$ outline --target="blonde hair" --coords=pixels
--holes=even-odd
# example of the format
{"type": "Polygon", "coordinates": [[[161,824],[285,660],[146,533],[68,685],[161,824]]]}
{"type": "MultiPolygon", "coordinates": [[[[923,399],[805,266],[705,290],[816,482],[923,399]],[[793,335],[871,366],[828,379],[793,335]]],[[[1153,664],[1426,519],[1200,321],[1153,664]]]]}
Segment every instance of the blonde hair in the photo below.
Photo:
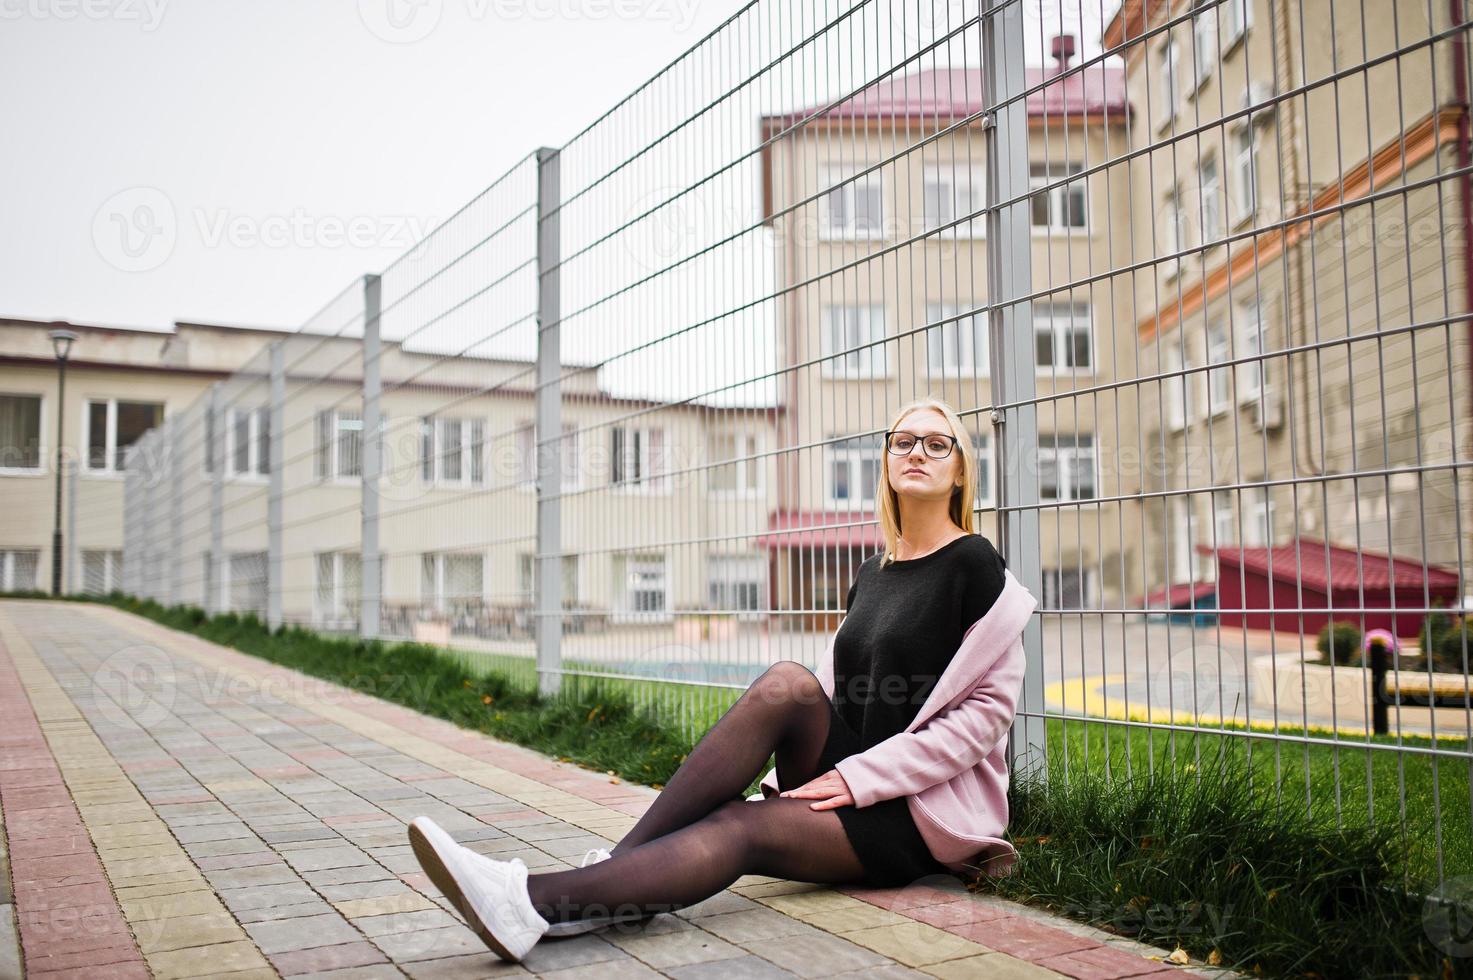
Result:
{"type": "MultiPolygon", "coordinates": [[[[976,493],[977,465],[975,449],[970,435],[956,411],[945,401],[932,397],[924,397],[907,403],[900,408],[886,431],[894,431],[909,414],[930,408],[944,416],[956,441],[953,453],[961,456],[961,484],[954,489],[949,508],[950,516],[955,524],[968,533],[975,533],[973,503],[976,493]]],[[[896,560],[896,546],[901,532],[898,496],[889,482],[887,453],[882,436],[881,449],[882,457],[878,481],[878,499],[877,514],[885,545],[880,562],[881,566],[896,560]]]]}

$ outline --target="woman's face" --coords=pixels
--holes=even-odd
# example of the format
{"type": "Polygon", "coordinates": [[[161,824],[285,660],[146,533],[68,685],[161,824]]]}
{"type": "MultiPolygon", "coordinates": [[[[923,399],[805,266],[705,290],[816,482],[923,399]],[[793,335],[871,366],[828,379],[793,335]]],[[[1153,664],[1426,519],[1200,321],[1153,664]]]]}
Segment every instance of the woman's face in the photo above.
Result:
{"type": "Polygon", "coordinates": [[[932,408],[909,413],[895,428],[895,432],[907,432],[917,437],[907,454],[899,455],[885,450],[888,480],[898,495],[924,499],[935,498],[949,500],[959,482],[962,453],[953,445],[948,456],[941,459],[932,458],[925,450],[928,443],[934,448],[941,443],[951,444],[952,430],[945,417],[932,408]],[[933,436],[943,437],[938,439],[927,438],[933,436]]]}

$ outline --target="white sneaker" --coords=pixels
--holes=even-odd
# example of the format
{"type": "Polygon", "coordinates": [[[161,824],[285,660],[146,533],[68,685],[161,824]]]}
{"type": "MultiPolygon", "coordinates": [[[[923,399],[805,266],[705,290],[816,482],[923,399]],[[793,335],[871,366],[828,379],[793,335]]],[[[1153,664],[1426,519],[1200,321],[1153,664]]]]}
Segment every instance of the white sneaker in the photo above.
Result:
{"type": "Polygon", "coordinates": [[[527,887],[528,869],[522,860],[500,861],[484,856],[457,843],[431,819],[421,816],[411,822],[408,833],[413,850],[424,871],[487,946],[504,960],[518,962],[549,929],[550,924],[537,912],[530,899],[527,887]]]}

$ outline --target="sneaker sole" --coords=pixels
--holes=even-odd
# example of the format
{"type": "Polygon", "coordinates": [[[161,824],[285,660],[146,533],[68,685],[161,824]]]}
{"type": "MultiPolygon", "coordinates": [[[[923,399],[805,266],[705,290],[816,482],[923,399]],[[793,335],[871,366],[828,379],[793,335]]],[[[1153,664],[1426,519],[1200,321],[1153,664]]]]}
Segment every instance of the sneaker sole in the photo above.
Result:
{"type": "Polygon", "coordinates": [[[409,837],[414,854],[432,882],[450,902],[452,906],[487,947],[504,960],[511,962],[520,961],[494,935],[475,912],[434,846],[418,827],[411,824],[409,828],[409,837]]]}

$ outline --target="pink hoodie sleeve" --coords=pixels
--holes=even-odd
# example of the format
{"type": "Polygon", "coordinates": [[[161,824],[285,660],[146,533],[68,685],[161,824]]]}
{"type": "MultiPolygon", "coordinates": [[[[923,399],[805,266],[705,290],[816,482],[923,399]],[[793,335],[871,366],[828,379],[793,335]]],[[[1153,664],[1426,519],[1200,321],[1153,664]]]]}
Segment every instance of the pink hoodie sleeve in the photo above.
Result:
{"type": "Polygon", "coordinates": [[[998,658],[967,697],[950,709],[940,711],[915,731],[897,733],[862,752],[839,761],[835,766],[847,785],[858,809],[890,798],[913,795],[973,767],[987,757],[1011,728],[1024,673],[1025,657],[1020,637],[998,658]]]}

